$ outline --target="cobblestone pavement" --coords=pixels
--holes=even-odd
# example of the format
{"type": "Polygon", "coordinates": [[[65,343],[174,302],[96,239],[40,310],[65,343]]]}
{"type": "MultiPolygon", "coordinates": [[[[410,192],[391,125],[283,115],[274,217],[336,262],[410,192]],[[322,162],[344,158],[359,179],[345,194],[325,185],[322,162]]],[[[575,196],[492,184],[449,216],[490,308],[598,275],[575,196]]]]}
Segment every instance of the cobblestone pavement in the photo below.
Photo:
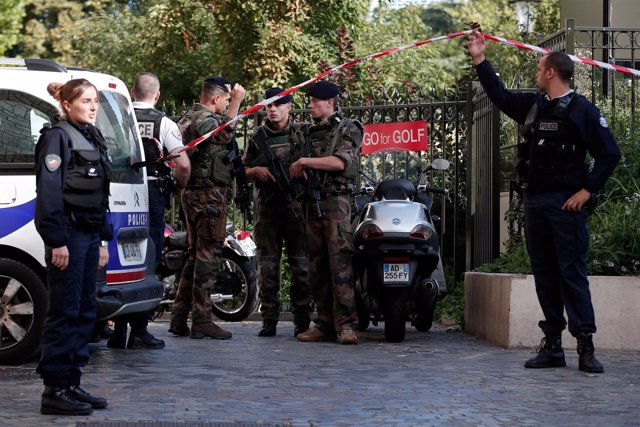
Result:
{"type": "Polygon", "coordinates": [[[640,414],[640,356],[638,352],[596,351],[605,368],[605,374],[595,375],[578,372],[576,352],[567,352],[567,367],[543,370],[524,370],[522,362],[532,354],[532,349],[503,349],[460,332],[448,332],[440,328],[424,334],[408,326],[406,340],[398,345],[384,342],[382,325],[361,334],[358,346],[342,346],[336,343],[300,343],[293,339],[291,322],[280,322],[275,338],[257,338],[260,322],[222,324],[234,334],[230,341],[174,337],[167,332],[168,322],[150,324],[150,331],[167,342],[164,350],[113,350],[106,347],[105,340],[95,346],[90,365],[84,370],[83,387],[109,399],[109,407],[85,417],[60,417],[39,415],[39,396],[43,387],[34,372],[35,364],[0,368],[0,426],[193,426],[272,426],[408,426],[436,425],[471,426],[554,425],[563,426],[586,425],[600,426],[637,425],[640,414]]]}

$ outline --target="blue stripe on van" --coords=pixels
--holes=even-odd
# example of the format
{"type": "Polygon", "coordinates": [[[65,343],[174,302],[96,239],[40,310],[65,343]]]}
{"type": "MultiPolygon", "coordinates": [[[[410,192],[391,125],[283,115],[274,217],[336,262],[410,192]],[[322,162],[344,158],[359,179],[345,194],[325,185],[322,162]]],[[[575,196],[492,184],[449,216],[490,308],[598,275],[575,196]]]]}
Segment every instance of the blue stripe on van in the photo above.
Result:
{"type": "Polygon", "coordinates": [[[3,238],[23,227],[34,219],[35,198],[23,204],[0,209],[2,220],[0,220],[0,238],[3,238]]]}

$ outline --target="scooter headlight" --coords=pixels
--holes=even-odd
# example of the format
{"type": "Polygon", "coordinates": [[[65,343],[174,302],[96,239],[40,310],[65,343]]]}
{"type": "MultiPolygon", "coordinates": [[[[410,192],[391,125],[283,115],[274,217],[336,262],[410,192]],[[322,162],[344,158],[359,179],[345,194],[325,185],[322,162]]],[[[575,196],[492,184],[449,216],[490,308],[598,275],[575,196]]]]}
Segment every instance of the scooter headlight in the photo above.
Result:
{"type": "Polygon", "coordinates": [[[377,225],[373,224],[369,224],[362,227],[362,228],[359,233],[364,240],[383,237],[384,233],[382,231],[377,225]]]}
{"type": "Polygon", "coordinates": [[[410,233],[411,237],[424,240],[428,240],[433,234],[433,230],[425,225],[424,224],[420,224],[416,226],[415,226],[410,233]]]}

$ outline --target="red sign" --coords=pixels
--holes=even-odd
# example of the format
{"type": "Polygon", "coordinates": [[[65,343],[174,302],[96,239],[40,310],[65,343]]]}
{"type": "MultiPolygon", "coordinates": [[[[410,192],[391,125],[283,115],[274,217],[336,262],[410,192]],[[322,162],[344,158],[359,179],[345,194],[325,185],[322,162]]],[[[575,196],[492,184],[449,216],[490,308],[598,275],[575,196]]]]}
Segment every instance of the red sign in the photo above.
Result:
{"type": "Polygon", "coordinates": [[[361,146],[361,155],[370,154],[379,151],[424,151],[428,150],[428,145],[427,126],[425,121],[414,121],[410,122],[401,122],[374,124],[370,124],[364,125],[364,133],[361,146]]]}

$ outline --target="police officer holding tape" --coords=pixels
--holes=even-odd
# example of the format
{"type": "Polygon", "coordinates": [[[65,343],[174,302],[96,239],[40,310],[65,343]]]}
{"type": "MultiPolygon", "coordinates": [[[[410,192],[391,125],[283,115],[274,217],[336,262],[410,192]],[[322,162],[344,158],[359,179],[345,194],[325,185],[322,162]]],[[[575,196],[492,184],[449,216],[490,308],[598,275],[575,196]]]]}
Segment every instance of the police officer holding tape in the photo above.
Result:
{"type": "Polygon", "coordinates": [[[537,86],[543,93],[516,93],[506,90],[485,56],[486,45],[482,35],[475,30],[470,36],[469,51],[476,65],[478,77],[492,102],[526,129],[525,142],[520,144],[518,172],[524,189],[525,230],[527,246],[539,301],[545,318],[538,323],[545,336],[535,357],[526,361],[525,368],[566,367],[560,335],[567,325],[563,311],[567,311],[569,332],[576,337],[580,371],[603,373],[603,365],[595,358],[592,334],[597,331],[587,275],[586,256],[588,245],[587,215],[586,208],[592,196],[602,188],[620,159],[621,154],[604,118],[587,99],[570,88],[574,67],[571,58],[566,53],[556,52],[545,55],[538,63],[535,77],[537,86]],[[593,169],[589,171],[584,159],[588,152],[594,159],[593,169]]]}
{"type": "Polygon", "coordinates": [[[339,87],[331,82],[321,81],[312,86],[308,92],[310,99],[310,113],[314,123],[308,128],[311,148],[290,166],[291,177],[305,180],[309,178],[308,172],[314,172],[318,177],[319,212],[314,212],[313,201],[306,199],[307,240],[309,260],[309,280],[317,310],[317,325],[306,332],[298,335],[298,340],[307,342],[334,341],[337,337],[341,344],[357,344],[357,336],[351,326],[357,319],[355,305],[352,266],[353,244],[351,234],[349,192],[358,172],[358,151],[363,134],[362,129],[352,120],[342,117],[338,109],[339,87]]]}

